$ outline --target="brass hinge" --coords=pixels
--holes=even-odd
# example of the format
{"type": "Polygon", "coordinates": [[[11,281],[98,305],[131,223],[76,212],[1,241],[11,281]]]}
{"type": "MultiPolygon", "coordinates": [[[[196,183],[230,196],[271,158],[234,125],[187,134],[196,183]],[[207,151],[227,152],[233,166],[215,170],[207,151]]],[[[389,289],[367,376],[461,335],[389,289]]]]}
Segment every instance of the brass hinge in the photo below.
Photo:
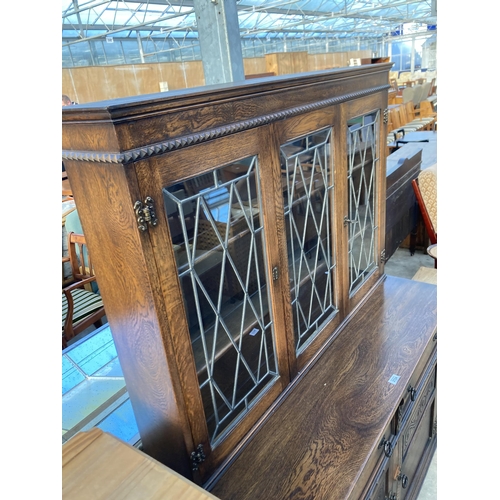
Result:
{"type": "Polygon", "coordinates": [[[191,460],[192,470],[197,472],[198,468],[198,464],[204,462],[205,458],[206,458],[203,449],[203,445],[199,444],[196,449],[196,450],[192,452],[190,456],[191,460]]]}
{"type": "Polygon", "coordinates": [[[157,226],[157,221],[154,206],[154,202],[152,198],[148,196],[143,203],[137,200],[134,205],[134,209],[137,216],[138,227],[141,231],[145,231],[148,229],[147,224],[153,226],[157,226]]]}
{"type": "Polygon", "coordinates": [[[383,122],[384,124],[388,124],[389,118],[389,112],[388,108],[385,108],[383,114],[383,122]]]}
{"type": "Polygon", "coordinates": [[[386,263],[388,259],[386,259],[386,252],[384,248],[381,252],[380,257],[381,262],[385,264],[386,263]]]}

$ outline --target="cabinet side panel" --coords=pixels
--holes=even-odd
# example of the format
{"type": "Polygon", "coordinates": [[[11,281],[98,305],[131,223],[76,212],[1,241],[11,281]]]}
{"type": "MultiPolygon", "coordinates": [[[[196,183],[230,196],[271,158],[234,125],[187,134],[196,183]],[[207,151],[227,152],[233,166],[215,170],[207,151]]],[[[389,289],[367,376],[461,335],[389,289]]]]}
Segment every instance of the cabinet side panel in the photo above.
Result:
{"type": "Polygon", "coordinates": [[[134,167],[115,164],[67,161],[65,165],[70,179],[82,226],[95,267],[96,274],[111,329],[145,452],[182,474],[190,474],[185,451],[185,440],[190,436],[186,432],[184,412],[178,393],[177,367],[166,362],[169,346],[162,337],[161,330],[167,328],[164,311],[159,297],[157,280],[152,266],[151,251],[148,236],[139,232],[133,205],[140,197],[135,178],[134,167]]]}

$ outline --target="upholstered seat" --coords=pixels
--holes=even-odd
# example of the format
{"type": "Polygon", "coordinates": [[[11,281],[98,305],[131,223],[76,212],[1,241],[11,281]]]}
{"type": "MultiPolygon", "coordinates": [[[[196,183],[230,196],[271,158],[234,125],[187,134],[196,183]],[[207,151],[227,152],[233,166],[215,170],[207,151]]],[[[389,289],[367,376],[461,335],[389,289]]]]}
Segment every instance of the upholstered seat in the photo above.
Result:
{"type": "Polygon", "coordinates": [[[103,302],[101,296],[93,292],[81,288],[77,288],[62,295],[62,328],[64,326],[68,312],[68,302],[67,293],[71,294],[71,299],[73,302],[73,323],[76,323],[86,317],[91,313],[103,307],[103,302]]]}
{"type": "Polygon", "coordinates": [[[424,224],[428,234],[431,244],[437,244],[437,164],[436,164],[421,171],[417,179],[413,180],[412,184],[422,216],[424,224]]]}
{"type": "Polygon", "coordinates": [[[421,171],[418,178],[420,191],[433,228],[435,234],[437,235],[437,164],[421,171]]]}

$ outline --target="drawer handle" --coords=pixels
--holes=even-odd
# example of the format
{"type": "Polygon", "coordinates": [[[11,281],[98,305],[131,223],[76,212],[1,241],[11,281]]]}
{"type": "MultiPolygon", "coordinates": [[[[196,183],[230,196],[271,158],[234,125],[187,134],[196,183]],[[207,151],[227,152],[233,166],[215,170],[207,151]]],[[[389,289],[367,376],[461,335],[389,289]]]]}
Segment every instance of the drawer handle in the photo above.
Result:
{"type": "Polygon", "coordinates": [[[400,479],[402,482],[402,488],[406,489],[408,485],[408,476],[405,475],[400,473],[397,478],[398,482],[400,479]]]}
{"type": "Polygon", "coordinates": [[[379,446],[379,448],[383,446],[384,450],[384,453],[386,457],[390,457],[391,456],[393,451],[392,444],[390,441],[385,439],[385,435],[379,446]]]}
{"type": "Polygon", "coordinates": [[[410,397],[411,401],[415,401],[417,392],[416,389],[411,386],[408,388],[408,392],[410,392],[410,397]]]}

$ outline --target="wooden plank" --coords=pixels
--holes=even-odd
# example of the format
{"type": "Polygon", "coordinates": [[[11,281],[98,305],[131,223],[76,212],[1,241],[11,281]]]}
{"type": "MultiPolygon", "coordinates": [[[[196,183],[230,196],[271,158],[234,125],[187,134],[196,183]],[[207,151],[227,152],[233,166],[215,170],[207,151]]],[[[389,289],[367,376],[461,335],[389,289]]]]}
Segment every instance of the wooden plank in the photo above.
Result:
{"type": "Polygon", "coordinates": [[[416,274],[414,275],[412,279],[415,280],[437,285],[437,270],[433,268],[424,267],[420,267],[416,274]]]}
{"type": "Polygon", "coordinates": [[[243,61],[245,75],[261,74],[266,72],[266,62],[265,57],[255,57],[251,58],[244,58],[243,61]]]}
{"type": "Polygon", "coordinates": [[[104,432],[97,428],[87,432],[79,433],[62,447],[62,498],[74,500],[107,500],[111,499],[144,500],[151,499],[174,500],[217,500],[216,497],[135,448],[104,432]]]}

